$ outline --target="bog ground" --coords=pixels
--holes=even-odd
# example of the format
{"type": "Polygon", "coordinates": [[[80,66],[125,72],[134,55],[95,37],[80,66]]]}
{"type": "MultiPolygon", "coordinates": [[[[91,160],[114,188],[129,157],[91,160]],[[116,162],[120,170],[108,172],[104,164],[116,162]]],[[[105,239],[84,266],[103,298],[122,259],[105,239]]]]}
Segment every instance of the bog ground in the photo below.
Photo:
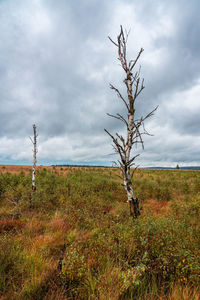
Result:
{"type": "Polygon", "coordinates": [[[37,167],[37,189],[34,196],[31,189],[31,166],[0,166],[0,299],[135,299],[199,299],[200,269],[200,236],[199,232],[200,192],[200,172],[196,171],[164,170],[137,170],[133,181],[137,196],[142,201],[142,214],[138,219],[134,219],[129,216],[129,210],[124,189],[117,175],[118,169],[100,168],[37,167]]]}

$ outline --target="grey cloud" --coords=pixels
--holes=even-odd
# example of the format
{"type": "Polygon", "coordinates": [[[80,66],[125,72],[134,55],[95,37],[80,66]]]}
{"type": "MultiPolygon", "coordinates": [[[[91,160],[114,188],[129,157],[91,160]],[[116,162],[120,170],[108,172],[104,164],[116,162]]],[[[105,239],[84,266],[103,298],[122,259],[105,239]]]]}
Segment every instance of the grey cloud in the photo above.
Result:
{"type": "MultiPolygon", "coordinates": [[[[113,113],[119,112],[125,115],[125,111],[117,96],[108,88],[109,81],[124,91],[122,81],[123,75],[117,65],[116,50],[107,39],[107,35],[115,36],[119,29],[119,25],[124,23],[132,29],[129,39],[129,54],[132,59],[140,46],[147,46],[141,61],[142,68],[141,75],[145,77],[146,88],[137,103],[138,115],[147,113],[158,104],[160,105],[155,117],[155,126],[151,129],[156,136],[146,140],[147,146],[140,159],[146,160],[152,163],[152,158],[156,161],[169,161],[176,160],[181,147],[185,147],[180,159],[190,161],[190,153],[198,161],[196,146],[191,137],[189,147],[175,140],[171,141],[171,134],[176,131],[178,137],[188,135],[199,137],[199,105],[195,111],[187,112],[187,106],[183,107],[180,97],[176,98],[176,111],[169,107],[174,100],[177,92],[190,90],[196,85],[200,76],[200,58],[199,43],[200,20],[198,14],[199,4],[195,1],[175,1],[171,3],[167,1],[152,1],[151,6],[147,0],[133,2],[129,0],[125,1],[63,1],[21,1],[15,2],[8,0],[0,3],[0,80],[1,84],[0,93],[0,139],[7,145],[4,138],[13,139],[20,139],[25,148],[24,152],[17,142],[15,149],[21,160],[29,158],[29,144],[23,144],[23,140],[32,134],[32,124],[36,123],[38,127],[41,145],[41,158],[49,160],[72,159],[102,160],[106,161],[113,160],[107,154],[111,153],[110,141],[102,129],[106,128],[112,132],[123,131],[122,124],[106,116],[106,112],[113,113]],[[128,12],[129,6],[133,13],[124,20],[123,7],[128,12]],[[160,133],[167,124],[169,125],[164,137],[160,133]],[[66,137],[72,148],[65,148],[66,137]],[[53,145],[53,138],[60,138],[56,140],[57,145],[53,145]],[[57,155],[55,159],[55,150],[58,146],[57,155]],[[102,155],[102,142],[104,150],[102,155]]],[[[2,158],[6,156],[15,157],[13,151],[1,151],[2,158]]]]}

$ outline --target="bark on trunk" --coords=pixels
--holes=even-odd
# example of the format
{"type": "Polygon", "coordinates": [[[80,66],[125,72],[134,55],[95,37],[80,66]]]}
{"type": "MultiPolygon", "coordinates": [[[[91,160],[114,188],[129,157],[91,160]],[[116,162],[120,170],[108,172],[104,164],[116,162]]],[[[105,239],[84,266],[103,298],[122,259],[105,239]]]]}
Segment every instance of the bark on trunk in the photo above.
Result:
{"type": "Polygon", "coordinates": [[[33,128],[33,132],[34,134],[33,139],[32,143],[33,141],[33,161],[32,176],[32,191],[35,191],[36,189],[36,165],[37,159],[36,161],[37,147],[37,137],[36,130],[36,126],[34,123],[33,128]]]}
{"type": "Polygon", "coordinates": [[[128,116],[127,138],[127,141],[125,149],[125,154],[124,175],[124,181],[125,189],[127,194],[127,198],[129,203],[130,215],[136,218],[140,215],[140,211],[139,202],[135,195],[131,180],[130,167],[129,162],[130,164],[130,158],[133,142],[133,138],[134,118],[134,109],[133,105],[134,103],[132,95],[132,83],[130,79],[127,79],[127,87],[130,106],[130,110],[128,116]]]}
{"type": "Polygon", "coordinates": [[[127,202],[129,203],[130,215],[136,218],[140,215],[140,210],[139,201],[136,197],[132,184],[130,176],[130,168],[127,168],[124,178],[124,185],[127,195],[127,202]]]}

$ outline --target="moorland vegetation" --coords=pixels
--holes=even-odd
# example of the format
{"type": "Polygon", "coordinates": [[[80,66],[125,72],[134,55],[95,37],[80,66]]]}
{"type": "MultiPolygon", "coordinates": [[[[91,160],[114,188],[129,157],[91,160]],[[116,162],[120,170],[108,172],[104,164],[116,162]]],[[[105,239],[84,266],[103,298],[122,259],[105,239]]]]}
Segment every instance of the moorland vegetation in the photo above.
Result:
{"type": "Polygon", "coordinates": [[[136,193],[142,204],[141,216],[136,219],[128,216],[125,191],[118,178],[119,169],[52,167],[54,168],[41,168],[37,172],[37,188],[33,199],[31,187],[31,167],[29,175],[25,175],[23,171],[18,174],[11,174],[4,167],[0,175],[0,299],[132,299],[199,299],[200,267],[200,236],[199,232],[200,192],[200,172],[196,171],[164,170],[139,170],[135,173],[134,186],[136,193]]]}

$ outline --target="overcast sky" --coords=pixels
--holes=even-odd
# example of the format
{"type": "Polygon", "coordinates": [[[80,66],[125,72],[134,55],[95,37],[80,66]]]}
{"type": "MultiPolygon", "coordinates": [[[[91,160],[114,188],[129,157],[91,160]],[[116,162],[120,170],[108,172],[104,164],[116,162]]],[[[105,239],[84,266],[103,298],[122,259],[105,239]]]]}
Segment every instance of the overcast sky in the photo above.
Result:
{"type": "Polygon", "coordinates": [[[145,150],[138,148],[133,151],[141,154],[137,161],[141,167],[152,166],[200,165],[200,1],[196,0],[154,0],[57,0],[0,0],[0,164],[32,164],[32,146],[29,138],[32,134],[32,124],[36,123],[38,132],[38,164],[73,163],[109,164],[118,157],[112,155],[111,141],[104,131],[106,127],[111,133],[124,132],[123,125],[116,120],[109,118],[106,113],[126,113],[119,99],[109,87],[110,82],[124,92],[123,81],[124,74],[118,63],[116,49],[107,38],[108,35],[115,39],[122,24],[127,30],[131,29],[128,44],[128,58],[133,59],[142,46],[145,50],[140,60],[141,75],[145,80],[145,88],[137,102],[137,115],[144,115],[159,105],[157,112],[146,124],[146,128],[154,135],[145,139],[145,150]]]}

